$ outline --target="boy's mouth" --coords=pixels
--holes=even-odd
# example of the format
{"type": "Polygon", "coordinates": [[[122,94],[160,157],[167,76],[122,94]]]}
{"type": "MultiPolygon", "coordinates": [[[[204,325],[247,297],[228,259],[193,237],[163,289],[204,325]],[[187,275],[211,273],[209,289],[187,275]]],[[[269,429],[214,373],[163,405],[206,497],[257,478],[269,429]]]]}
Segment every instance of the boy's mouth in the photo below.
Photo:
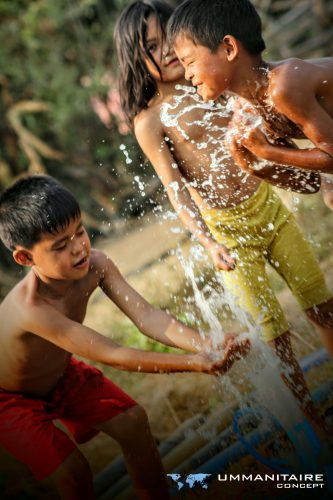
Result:
{"type": "Polygon", "coordinates": [[[201,82],[199,83],[192,81],[192,85],[198,89],[204,84],[201,82]]]}
{"type": "Polygon", "coordinates": [[[89,264],[89,260],[88,255],[86,255],[77,262],[73,267],[80,269],[85,267],[89,264]]]}

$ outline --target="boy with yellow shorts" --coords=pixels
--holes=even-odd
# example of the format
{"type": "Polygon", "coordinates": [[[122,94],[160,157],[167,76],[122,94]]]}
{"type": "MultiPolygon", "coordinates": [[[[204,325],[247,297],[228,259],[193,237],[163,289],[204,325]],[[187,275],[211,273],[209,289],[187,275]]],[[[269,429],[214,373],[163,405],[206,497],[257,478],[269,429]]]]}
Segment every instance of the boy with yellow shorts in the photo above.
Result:
{"type": "Polygon", "coordinates": [[[258,189],[251,197],[235,206],[227,208],[202,210],[202,215],[214,238],[234,253],[238,264],[232,272],[224,273],[224,281],[226,286],[238,300],[240,307],[250,313],[255,322],[260,325],[263,339],[268,342],[274,340],[289,329],[287,321],[273,290],[266,271],[267,260],[285,281],[304,311],[330,300],[332,295],[327,288],[322,272],[310,245],[304,236],[291,212],[285,207],[270,185],[262,182],[258,189]]]}

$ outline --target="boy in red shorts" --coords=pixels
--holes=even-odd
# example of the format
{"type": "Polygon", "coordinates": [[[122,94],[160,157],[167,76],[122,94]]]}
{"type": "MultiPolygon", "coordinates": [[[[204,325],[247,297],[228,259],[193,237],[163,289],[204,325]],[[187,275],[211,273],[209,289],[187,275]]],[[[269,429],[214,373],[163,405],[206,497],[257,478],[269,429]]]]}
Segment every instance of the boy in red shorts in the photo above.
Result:
{"type": "Polygon", "coordinates": [[[34,176],[20,179],[0,196],[0,238],[11,251],[17,264],[31,268],[30,272],[13,288],[0,305],[0,445],[29,467],[38,480],[52,477],[62,499],[90,499],[94,498],[92,476],[87,461],[69,437],[53,423],[57,418],[66,426],[77,443],[83,443],[101,431],[115,439],[121,446],[137,496],[143,499],[168,498],[166,479],[144,410],[97,369],[73,358],[72,353],[125,370],[161,373],[192,371],[208,373],[222,373],[228,370],[235,359],[245,354],[249,346],[247,341],[237,344],[231,336],[225,342],[224,351],[214,362],[207,353],[196,353],[208,348],[197,332],[147,303],[122,277],[112,261],[101,252],[91,249],[89,238],[82,224],[79,205],[71,193],[51,177],[34,176]],[[170,354],[149,352],[123,347],[82,324],[90,295],[99,286],[107,296],[148,336],[167,345],[184,349],[196,354],[170,354]]]}

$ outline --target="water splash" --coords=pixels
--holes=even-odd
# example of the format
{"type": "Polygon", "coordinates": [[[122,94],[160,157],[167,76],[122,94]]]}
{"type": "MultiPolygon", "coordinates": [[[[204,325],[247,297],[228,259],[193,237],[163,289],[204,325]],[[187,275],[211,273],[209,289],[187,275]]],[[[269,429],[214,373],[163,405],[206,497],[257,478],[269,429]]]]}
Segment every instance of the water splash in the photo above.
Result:
{"type": "Polygon", "coordinates": [[[215,273],[214,280],[214,286],[208,283],[200,287],[203,281],[200,269],[208,260],[203,248],[199,245],[193,245],[190,250],[189,257],[185,257],[181,249],[177,248],[176,254],[184,270],[186,279],[192,286],[195,304],[199,311],[203,320],[210,326],[208,332],[198,329],[202,338],[211,338],[214,352],[222,343],[225,335],[218,314],[227,306],[240,323],[244,326],[245,334],[251,341],[251,352],[244,360],[238,361],[238,372],[243,373],[254,389],[250,397],[246,394],[226,375],[219,377],[220,388],[231,391],[240,408],[252,408],[255,412],[259,408],[262,415],[261,429],[273,427],[276,420],[284,428],[295,448],[298,460],[294,465],[298,466],[315,464],[318,453],[319,443],[305,424],[306,420],[294,397],[282,380],[281,373],[288,379],[291,374],[289,370],[281,367],[279,360],[271,348],[260,339],[260,328],[245,311],[240,308],[237,301],[224,285],[222,273],[215,273]]]}

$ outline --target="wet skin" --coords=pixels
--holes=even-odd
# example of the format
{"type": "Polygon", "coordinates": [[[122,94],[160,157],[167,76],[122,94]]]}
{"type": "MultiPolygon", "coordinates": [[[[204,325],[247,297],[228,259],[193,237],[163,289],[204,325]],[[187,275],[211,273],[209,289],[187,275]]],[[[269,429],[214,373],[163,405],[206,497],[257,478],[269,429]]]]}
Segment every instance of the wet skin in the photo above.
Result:
{"type": "Polygon", "coordinates": [[[333,58],[302,60],[294,58],[284,61],[267,63],[258,56],[250,55],[235,38],[229,35],[225,36],[217,50],[213,53],[206,47],[195,44],[187,35],[180,35],[175,42],[175,51],[184,67],[186,79],[190,80],[204,100],[216,99],[225,92],[231,92],[247,100],[264,119],[270,136],[278,140],[283,145],[288,145],[290,139],[307,138],[314,144],[316,150],[303,152],[290,148],[273,147],[265,140],[265,136],[252,135],[241,143],[256,156],[281,164],[333,173],[333,58]]]}

